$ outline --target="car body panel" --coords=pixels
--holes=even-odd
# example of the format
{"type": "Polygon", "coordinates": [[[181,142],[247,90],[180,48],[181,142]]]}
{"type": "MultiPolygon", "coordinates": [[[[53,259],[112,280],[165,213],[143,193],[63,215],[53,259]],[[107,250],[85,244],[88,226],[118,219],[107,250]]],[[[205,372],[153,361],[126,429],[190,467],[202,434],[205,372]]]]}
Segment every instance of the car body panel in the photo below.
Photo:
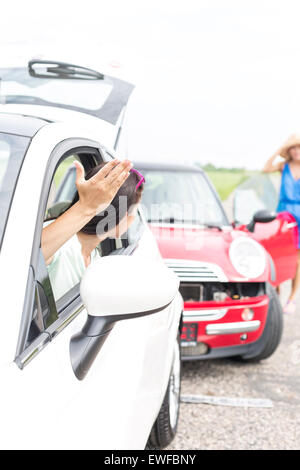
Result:
{"type": "MultiPolygon", "coordinates": [[[[221,268],[229,282],[233,282],[248,281],[249,279],[243,276],[236,271],[231,262],[229,256],[229,247],[233,240],[241,236],[247,237],[246,233],[231,229],[220,231],[217,229],[195,228],[188,228],[184,226],[168,225],[150,224],[152,232],[156,238],[162,254],[165,259],[195,260],[215,264],[221,268]]],[[[255,280],[257,281],[264,281],[269,279],[269,266],[267,262],[264,273],[255,280]]]]}
{"type": "Polygon", "coordinates": [[[84,135],[93,135],[93,138],[98,137],[104,145],[113,148],[117,137],[120,122],[115,126],[107,122],[84,113],[81,113],[66,109],[53,107],[49,108],[45,106],[30,105],[24,104],[0,104],[0,113],[8,114],[14,116],[18,119],[18,116],[35,117],[44,120],[48,120],[48,124],[64,124],[66,127],[71,126],[72,131],[75,136],[77,131],[80,133],[84,132],[84,135]]]}
{"type": "Polygon", "coordinates": [[[200,321],[198,320],[197,342],[206,343],[210,349],[253,343],[258,340],[264,329],[266,323],[269,301],[266,295],[249,299],[241,300],[235,300],[229,299],[225,302],[205,302],[190,304],[185,303],[184,318],[184,323],[195,323],[193,317],[197,319],[197,311],[201,313],[200,321]],[[208,327],[228,324],[233,324],[239,322],[243,322],[242,314],[245,309],[252,309],[254,313],[253,317],[251,321],[259,321],[260,325],[252,331],[247,332],[247,338],[241,341],[241,334],[243,334],[243,327],[241,324],[239,332],[232,334],[220,334],[212,335],[207,333],[208,327]],[[221,312],[220,318],[205,319],[205,312],[217,311],[221,312]]]}
{"type": "MultiPolygon", "coordinates": [[[[262,298],[253,298],[242,301],[228,298],[226,302],[214,301],[206,301],[190,303],[184,302],[183,326],[192,323],[197,323],[197,343],[204,343],[208,348],[208,352],[217,348],[222,348],[245,345],[257,341],[263,332],[266,321],[269,301],[267,295],[262,298]],[[254,312],[253,321],[260,321],[260,327],[248,333],[246,338],[242,339],[243,330],[233,334],[208,335],[205,330],[211,325],[243,321],[242,314],[245,309],[250,309],[254,312]],[[216,320],[205,319],[205,311],[221,310],[226,309],[226,316],[216,320]],[[197,320],[197,312],[201,312],[202,318],[197,320]],[[191,314],[195,315],[196,319],[191,320],[191,314]]],[[[201,282],[252,282],[253,280],[240,275],[233,267],[229,257],[229,248],[231,243],[235,238],[249,235],[237,230],[227,230],[222,232],[216,229],[175,227],[171,226],[159,226],[159,224],[150,224],[152,232],[156,238],[162,255],[169,266],[175,265],[178,260],[181,265],[190,266],[192,261],[197,261],[202,266],[210,268],[210,276],[214,275],[213,279],[202,277],[201,282]]],[[[264,273],[255,279],[255,282],[265,282],[270,280],[270,265],[267,261],[264,273]]],[[[182,334],[182,357],[185,361],[186,348],[187,344],[182,334]]]]}
{"type": "MultiPolygon", "coordinates": [[[[298,227],[295,218],[289,212],[280,212],[274,221],[267,223],[256,223],[254,232],[251,234],[254,239],[262,244],[274,261],[276,276],[274,281],[270,280],[271,283],[276,286],[288,279],[293,279],[296,273],[297,265],[298,239],[298,227]]],[[[249,233],[246,226],[244,225],[237,228],[240,230],[249,233]]]]}
{"type": "MultiPolygon", "coordinates": [[[[60,143],[75,139],[92,140],[96,147],[104,145],[110,148],[114,140],[116,128],[99,120],[99,128],[78,123],[50,123],[40,128],[35,134],[27,151],[13,199],[0,254],[0,278],[2,309],[5,320],[5,328],[0,328],[0,367],[2,379],[0,411],[2,424],[1,435],[1,448],[45,449],[49,448],[126,449],[144,448],[149,434],[160,408],[166,390],[172,363],[172,356],[183,305],[179,294],[169,307],[155,314],[117,324],[106,341],[87,378],[79,383],[72,371],[69,353],[69,341],[72,335],[80,331],[86,319],[85,309],[21,371],[14,362],[21,320],[39,204],[50,154],[60,143]]],[[[131,256],[141,257],[141,267],[146,257],[160,256],[156,243],[149,229],[146,227],[138,246],[131,256]]]]}
{"type": "MultiPolygon", "coordinates": [[[[214,228],[193,224],[181,223],[149,222],[152,232],[156,238],[162,255],[166,263],[180,276],[182,289],[184,284],[192,286],[201,285],[224,285],[237,284],[265,286],[267,282],[277,285],[294,276],[297,260],[297,247],[298,233],[293,216],[287,213],[279,213],[274,221],[269,223],[256,223],[254,232],[250,232],[246,225],[231,225],[214,228]],[[248,278],[237,272],[231,261],[229,253],[231,244],[241,237],[253,239],[262,246],[266,261],[264,271],[257,277],[248,278]]],[[[182,358],[187,360],[229,356],[242,354],[259,344],[263,334],[268,314],[269,302],[268,296],[259,287],[259,293],[235,299],[229,296],[222,300],[195,301],[191,300],[184,302],[183,328],[182,333],[182,358]]],[[[147,181],[147,171],[174,171],[179,172],[193,171],[192,167],[170,163],[158,164],[149,162],[145,164],[141,162],[137,167],[144,172],[147,181]]],[[[153,200],[158,204],[158,197],[153,192],[153,200]]],[[[167,191],[167,183],[165,179],[163,189],[167,191]]],[[[202,171],[198,168],[194,168],[196,174],[202,171]]],[[[216,191],[212,191],[212,197],[216,197],[216,191]]],[[[157,191],[155,185],[151,191],[157,191]]]]}
{"type": "MultiPolygon", "coordinates": [[[[49,122],[49,121],[39,117],[9,113],[7,107],[0,104],[0,109],[4,109],[4,111],[0,113],[0,126],[1,132],[9,133],[10,134],[28,137],[32,137],[38,130],[49,122]]],[[[25,111],[22,109],[22,113],[25,111]]]]}

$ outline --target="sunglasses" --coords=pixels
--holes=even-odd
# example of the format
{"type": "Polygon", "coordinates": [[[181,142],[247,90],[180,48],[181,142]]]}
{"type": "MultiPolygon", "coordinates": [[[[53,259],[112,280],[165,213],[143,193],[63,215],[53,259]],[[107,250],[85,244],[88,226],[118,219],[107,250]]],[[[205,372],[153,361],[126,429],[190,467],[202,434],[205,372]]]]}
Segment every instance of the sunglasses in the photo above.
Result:
{"type": "Polygon", "coordinates": [[[130,172],[134,173],[140,178],[135,188],[136,191],[140,185],[145,182],[145,179],[143,175],[137,170],[133,168],[129,170],[131,171],[130,172]]]}

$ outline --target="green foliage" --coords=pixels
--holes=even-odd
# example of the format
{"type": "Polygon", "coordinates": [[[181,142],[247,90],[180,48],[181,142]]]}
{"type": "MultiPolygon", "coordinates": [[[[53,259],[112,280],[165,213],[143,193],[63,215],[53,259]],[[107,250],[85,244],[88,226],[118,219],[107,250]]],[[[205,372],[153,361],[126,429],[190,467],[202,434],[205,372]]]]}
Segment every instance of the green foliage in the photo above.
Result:
{"type": "Polygon", "coordinates": [[[234,167],[230,168],[226,167],[218,167],[211,163],[208,163],[202,166],[199,162],[195,162],[195,165],[200,166],[205,172],[215,187],[221,199],[222,200],[226,200],[234,189],[250,177],[258,173],[257,171],[253,171],[247,170],[242,167],[234,167]]]}
{"type": "Polygon", "coordinates": [[[255,172],[248,171],[243,169],[239,169],[224,169],[206,170],[207,177],[208,176],[215,187],[221,199],[222,200],[226,200],[235,188],[251,176],[255,172]]]}
{"type": "Polygon", "coordinates": [[[55,173],[54,178],[55,185],[57,188],[65,175],[69,167],[73,164],[75,160],[78,160],[79,162],[79,158],[75,155],[75,156],[72,155],[64,160],[58,167],[55,173]]]}
{"type": "MultiPolygon", "coordinates": [[[[201,165],[202,166],[200,167],[206,171],[215,171],[239,173],[247,171],[242,167],[218,167],[211,163],[208,163],[204,165],[201,165]]],[[[199,164],[195,163],[199,166],[200,166],[199,164]]]]}

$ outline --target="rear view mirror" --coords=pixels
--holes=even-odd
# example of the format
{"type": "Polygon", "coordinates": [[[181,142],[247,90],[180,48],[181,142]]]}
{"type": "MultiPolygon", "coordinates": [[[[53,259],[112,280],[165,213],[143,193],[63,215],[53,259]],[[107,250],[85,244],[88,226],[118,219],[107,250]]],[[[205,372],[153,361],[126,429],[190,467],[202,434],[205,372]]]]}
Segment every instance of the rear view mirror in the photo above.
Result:
{"type": "Polygon", "coordinates": [[[276,219],[277,214],[266,209],[264,209],[257,211],[254,215],[252,220],[247,226],[247,227],[250,232],[254,232],[256,222],[257,223],[268,223],[276,219]]]}
{"type": "Polygon", "coordinates": [[[165,266],[161,259],[146,259],[135,256],[115,256],[104,257],[92,263],[87,269],[82,279],[80,290],[82,300],[88,311],[88,318],[81,331],[70,339],[70,352],[71,362],[74,373],[80,381],[84,378],[113,328],[116,322],[127,319],[135,318],[155,313],[164,309],[170,304],[177,294],[179,286],[179,280],[173,272],[165,266]]]}

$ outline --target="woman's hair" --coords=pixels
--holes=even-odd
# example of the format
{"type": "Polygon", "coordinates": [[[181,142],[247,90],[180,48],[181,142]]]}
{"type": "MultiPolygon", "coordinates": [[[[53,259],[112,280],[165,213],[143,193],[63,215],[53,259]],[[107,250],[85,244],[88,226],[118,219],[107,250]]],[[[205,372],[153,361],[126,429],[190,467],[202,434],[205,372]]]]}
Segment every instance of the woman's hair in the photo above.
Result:
{"type": "MultiPolygon", "coordinates": [[[[84,233],[92,235],[99,234],[99,228],[98,224],[106,218],[108,223],[103,227],[103,233],[105,233],[119,224],[131,207],[139,203],[140,201],[143,189],[143,183],[136,189],[139,179],[138,175],[131,171],[128,177],[118,191],[111,203],[109,207],[91,219],[80,231],[84,233]],[[113,217],[110,217],[111,213],[113,217]]],[[[89,170],[85,176],[86,181],[91,178],[102,168],[106,165],[106,161],[89,170]]],[[[77,190],[76,193],[71,204],[71,206],[80,199],[77,190]]]]}

